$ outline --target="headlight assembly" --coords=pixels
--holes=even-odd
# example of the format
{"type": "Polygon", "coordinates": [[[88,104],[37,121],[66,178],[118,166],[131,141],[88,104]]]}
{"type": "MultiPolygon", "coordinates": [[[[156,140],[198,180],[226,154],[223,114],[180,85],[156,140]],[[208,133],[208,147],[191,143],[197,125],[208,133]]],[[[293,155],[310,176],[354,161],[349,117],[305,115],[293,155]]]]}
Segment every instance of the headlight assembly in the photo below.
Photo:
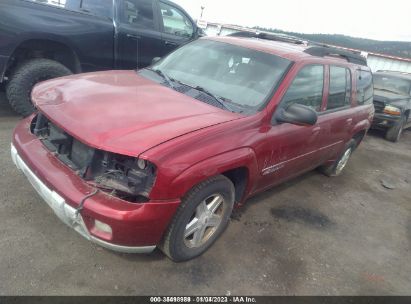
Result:
{"type": "Polygon", "coordinates": [[[105,152],[103,157],[94,159],[90,170],[86,175],[87,180],[95,184],[95,186],[120,198],[132,202],[142,202],[147,201],[150,193],[155,181],[156,173],[156,166],[148,161],[131,157],[105,152]]]}
{"type": "Polygon", "coordinates": [[[386,105],[384,109],[384,113],[386,114],[393,115],[401,115],[401,109],[391,105],[386,105]]]}

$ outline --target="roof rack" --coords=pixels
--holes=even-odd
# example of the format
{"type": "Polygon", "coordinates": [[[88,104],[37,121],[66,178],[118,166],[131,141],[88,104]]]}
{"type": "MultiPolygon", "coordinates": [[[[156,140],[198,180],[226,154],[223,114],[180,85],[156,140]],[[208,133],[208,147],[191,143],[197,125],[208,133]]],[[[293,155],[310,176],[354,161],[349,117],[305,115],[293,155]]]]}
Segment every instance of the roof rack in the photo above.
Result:
{"type": "Polygon", "coordinates": [[[406,75],[411,75],[411,73],[409,72],[398,71],[388,70],[378,70],[375,72],[385,72],[394,73],[406,75]]]}
{"type": "Polygon", "coordinates": [[[313,56],[323,57],[328,56],[339,56],[344,58],[349,62],[361,65],[367,66],[367,59],[360,54],[359,52],[349,51],[344,50],[323,45],[319,46],[318,45],[316,46],[312,46],[303,51],[304,52],[313,56]]]}
{"type": "Polygon", "coordinates": [[[228,36],[233,37],[254,38],[275,41],[292,43],[297,44],[306,44],[307,42],[294,37],[289,36],[285,36],[273,34],[262,32],[257,32],[239,31],[241,32],[237,32],[227,35],[228,36]]]}
{"type": "Polygon", "coordinates": [[[359,52],[349,51],[320,44],[309,41],[305,41],[295,37],[289,36],[285,36],[274,34],[267,33],[263,32],[257,32],[241,31],[227,35],[232,37],[255,38],[268,40],[275,41],[291,43],[303,45],[312,45],[303,51],[313,56],[321,57],[330,56],[339,56],[345,58],[349,62],[361,65],[367,66],[367,62],[366,58],[362,56],[359,52]]]}

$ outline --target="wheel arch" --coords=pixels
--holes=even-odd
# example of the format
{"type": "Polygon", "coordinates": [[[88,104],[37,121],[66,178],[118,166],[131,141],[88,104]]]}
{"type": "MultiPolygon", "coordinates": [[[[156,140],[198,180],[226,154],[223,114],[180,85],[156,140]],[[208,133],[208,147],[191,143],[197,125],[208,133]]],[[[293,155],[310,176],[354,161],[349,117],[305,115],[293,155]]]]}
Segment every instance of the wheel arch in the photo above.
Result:
{"type": "Polygon", "coordinates": [[[56,40],[48,38],[32,38],[20,42],[15,48],[9,58],[5,71],[5,77],[9,76],[16,66],[17,66],[21,63],[30,59],[41,58],[50,59],[60,63],[68,68],[74,73],[81,73],[81,67],[80,60],[76,51],[67,44],[57,39],[56,40]]]}
{"type": "Polygon", "coordinates": [[[367,130],[366,129],[362,129],[362,130],[357,131],[353,136],[352,138],[354,139],[356,143],[356,147],[360,146],[359,145],[365,137],[367,133],[367,130]]]}
{"type": "Polygon", "coordinates": [[[151,195],[151,198],[160,199],[165,199],[166,197],[160,197],[165,195],[169,198],[171,197],[180,198],[190,191],[194,186],[216,175],[223,175],[229,179],[234,183],[236,203],[242,203],[247,197],[251,190],[258,172],[258,167],[255,152],[250,148],[241,148],[214,156],[206,159],[191,166],[182,172],[169,183],[167,183],[167,187],[161,187],[151,195]]]}
{"type": "Polygon", "coordinates": [[[358,146],[362,141],[366,135],[371,125],[369,121],[367,120],[363,120],[358,123],[357,123],[353,129],[351,138],[348,139],[354,139],[356,142],[356,146],[358,146]]]}

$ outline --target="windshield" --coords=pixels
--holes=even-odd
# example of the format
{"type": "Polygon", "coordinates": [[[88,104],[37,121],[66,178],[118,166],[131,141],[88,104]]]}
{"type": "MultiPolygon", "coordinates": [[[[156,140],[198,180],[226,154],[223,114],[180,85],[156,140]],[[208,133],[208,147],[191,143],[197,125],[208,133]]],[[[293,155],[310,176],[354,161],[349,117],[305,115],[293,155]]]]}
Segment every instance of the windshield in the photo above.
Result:
{"type": "Polygon", "coordinates": [[[410,95],[411,91],[411,81],[410,81],[396,77],[391,77],[386,75],[382,75],[374,74],[374,88],[377,89],[387,90],[395,93],[407,95],[410,95]]]}
{"type": "Polygon", "coordinates": [[[202,39],[191,43],[177,50],[151,67],[152,70],[159,70],[171,80],[194,88],[200,88],[201,93],[208,93],[221,102],[226,103],[226,107],[236,112],[250,113],[258,111],[264,104],[270,93],[277,85],[291,62],[277,56],[237,46],[225,43],[202,39]]]}

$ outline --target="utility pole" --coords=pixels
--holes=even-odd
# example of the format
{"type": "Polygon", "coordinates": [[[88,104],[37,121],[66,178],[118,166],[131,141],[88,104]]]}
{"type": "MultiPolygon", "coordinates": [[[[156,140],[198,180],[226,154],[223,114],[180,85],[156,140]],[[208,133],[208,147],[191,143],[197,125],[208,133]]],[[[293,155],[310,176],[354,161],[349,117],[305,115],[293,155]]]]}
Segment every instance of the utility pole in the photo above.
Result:
{"type": "Polygon", "coordinates": [[[204,6],[201,6],[201,13],[200,18],[201,20],[203,16],[203,12],[205,8],[204,6]]]}

